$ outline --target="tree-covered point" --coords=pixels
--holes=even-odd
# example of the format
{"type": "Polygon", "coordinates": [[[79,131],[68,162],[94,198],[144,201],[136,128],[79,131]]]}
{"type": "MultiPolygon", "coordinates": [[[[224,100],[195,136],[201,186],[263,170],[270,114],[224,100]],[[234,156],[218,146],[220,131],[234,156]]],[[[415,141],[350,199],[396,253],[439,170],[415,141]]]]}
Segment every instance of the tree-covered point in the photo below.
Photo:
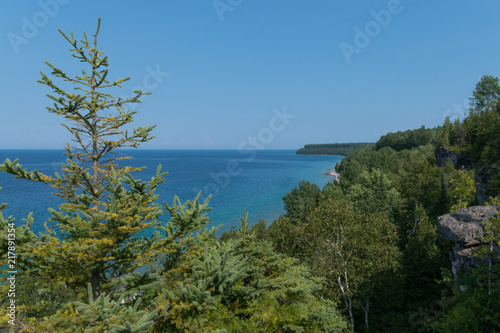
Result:
{"type": "Polygon", "coordinates": [[[366,143],[362,142],[360,143],[342,143],[320,144],[308,144],[298,150],[297,150],[296,154],[324,155],[335,155],[346,156],[351,154],[362,149],[373,146],[373,143],[366,143]]]}
{"type": "Polygon", "coordinates": [[[422,128],[411,130],[403,131],[399,131],[395,133],[389,133],[383,136],[375,143],[376,149],[380,149],[384,147],[389,147],[397,151],[400,151],[406,149],[411,149],[420,146],[430,144],[437,145],[440,132],[440,128],[425,128],[425,126],[420,127],[422,128]]]}

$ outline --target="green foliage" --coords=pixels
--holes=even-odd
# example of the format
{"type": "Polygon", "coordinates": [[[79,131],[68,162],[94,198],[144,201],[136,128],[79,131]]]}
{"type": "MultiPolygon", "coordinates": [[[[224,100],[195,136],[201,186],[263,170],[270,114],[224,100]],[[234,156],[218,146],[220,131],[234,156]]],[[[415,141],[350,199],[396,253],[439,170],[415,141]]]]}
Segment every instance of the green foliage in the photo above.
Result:
{"type": "Polygon", "coordinates": [[[476,112],[483,112],[494,109],[500,97],[500,88],[499,79],[490,75],[484,75],[477,84],[475,89],[473,92],[473,97],[469,99],[471,100],[471,105],[476,112]]]}
{"type": "Polygon", "coordinates": [[[254,254],[249,256],[252,261],[250,265],[251,276],[244,280],[245,284],[234,291],[241,303],[245,299],[253,299],[246,312],[250,320],[260,324],[257,331],[274,330],[283,330],[311,332],[318,327],[321,331],[340,332],[346,328],[346,323],[340,316],[335,304],[330,301],[321,301],[314,294],[321,290],[321,280],[312,278],[309,270],[299,264],[298,260],[274,253],[273,249],[267,244],[254,243],[249,251],[254,254]],[[329,316],[318,320],[317,313],[323,311],[329,311],[329,316]]]}
{"type": "Polygon", "coordinates": [[[206,212],[212,209],[208,205],[210,196],[202,203],[198,202],[201,191],[194,200],[188,200],[182,204],[178,196],[174,196],[172,207],[164,201],[164,206],[170,215],[170,219],[165,226],[159,225],[155,226],[156,230],[151,237],[152,243],[152,250],[146,260],[150,267],[162,272],[171,275],[179,274],[182,270],[182,264],[190,258],[195,253],[201,249],[199,242],[205,238],[213,238],[216,229],[206,230],[206,226],[209,222],[206,212]]]}
{"type": "Polygon", "coordinates": [[[318,203],[320,203],[325,202],[325,201],[330,199],[337,200],[341,200],[345,198],[342,188],[337,182],[329,182],[324,186],[319,195],[318,203]]]}
{"type": "Polygon", "coordinates": [[[500,169],[495,173],[493,174],[490,183],[490,190],[492,194],[492,195],[496,196],[500,195],[500,169]]]}
{"type": "Polygon", "coordinates": [[[391,212],[392,209],[399,205],[399,192],[394,187],[390,179],[378,169],[374,169],[370,172],[362,171],[358,178],[357,183],[354,184],[345,191],[345,195],[351,202],[354,206],[366,212],[391,212]]]}
{"type": "Polygon", "coordinates": [[[209,311],[217,310],[216,305],[216,299],[212,297],[209,288],[210,281],[207,279],[203,281],[199,280],[196,285],[190,284],[185,286],[181,281],[178,286],[178,291],[170,293],[170,299],[173,299],[174,303],[170,313],[173,317],[173,321],[176,325],[177,328],[183,328],[189,331],[192,331],[204,325],[206,321],[206,317],[209,311]]]}
{"type": "MultiPolygon", "coordinates": [[[[300,211],[299,218],[287,214],[279,218],[269,227],[267,239],[273,242],[277,251],[291,255],[306,263],[317,275],[337,273],[335,262],[341,262],[342,253],[351,254],[350,250],[362,252],[361,239],[365,231],[361,228],[351,235],[339,221],[350,220],[348,211],[359,216],[347,224],[355,231],[363,217],[378,213],[381,220],[386,215],[398,231],[396,252],[400,254],[394,264],[397,270],[389,277],[385,272],[365,285],[362,270],[343,269],[348,278],[340,276],[340,281],[330,278],[324,288],[331,296],[345,305],[345,314],[358,323],[365,321],[365,328],[358,324],[355,331],[399,332],[403,331],[420,332],[425,325],[427,329],[439,311],[428,309],[428,304],[438,304],[441,292],[448,290],[446,277],[450,271],[447,254],[450,250],[449,245],[438,240],[436,223],[439,216],[476,203],[475,194],[474,171],[458,170],[448,161],[442,169],[436,165],[436,151],[443,146],[455,152],[459,161],[468,167],[500,163],[500,88],[497,77],[484,76],[473,93],[470,112],[463,121],[446,119],[443,126],[431,129],[422,128],[383,135],[375,145],[352,153],[343,159],[336,169],[340,174],[339,184],[329,184],[320,191],[317,202],[315,193],[302,192],[302,201],[287,200],[286,211],[300,211]],[[350,239],[356,239],[356,246],[339,252],[340,244],[348,244],[350,239]],[[348,208],[335,213],[334,207],[345,201],[348,208]],[[321,262],[321,251],[333,256],[321,262]],[[383,276],[391,281],[390,286],[383,284],[383,276]],[[330,227],[340,225],[337,230],[330,233],[330,227]],[[307,209],[303,209],[306,197],[308,201],[307,209]],[[416,320],[426,324],[414,325],[416,320]]],[[[449,332],[459,331],[494,331],[499,329],[491,324],[499,310],[486,307],[478,301],[492,305],[492,300],[484,296],[486,281],[492,285],[498,280],[492,267],[487,274],[483,265],[483,273],[478,269],[468,283],[467,293],[458,292],[451,298],[443,299],[444,318],[439,329],[449,332]],[[464,315],[470,306],[475,315],[464,315]]],[[[490,187],[492,194],[499,193],[497,175],[493,175],[490,187]]],[[[368,271],[373,256],[366,256],[359,260],[368,271]]],[[[375,235],[378,244],[385,244],[380,235],[375,235]]],[[[291,193],[284,197],[294,198],[291,193]]],[[[349,261],[345,260],[344,269],[349,261]]]]}
{"type": "Polygon", "coordinates": [[[408,130],[403,132],[391,133],[384,135],[378,140],[375,146],[377,150],[385,147],[389,147],[397,151],[405,150],[406,149],[410,149],[424,145],[430,144],[435,145],[438,141],[440,129],[436,128],[426,129],[424,125],[421,128],[413,130],[408,130]]]}
{"type": "Polygon", "coordinates": [[[228,293],[221,295],[221,302],[216,312],[211,312],[207,325],[211,328],[216,327],[224,327],[233,332],[269,331],[312,332],[316,331],[331,332],[342,332],[346,327],[346,323],[340,316],[333,302],[319,299],[315,294],[321,290],[323,281],[312,277],[308,269],[301,265],[298,260],[275,252],[270,243],[258,239],[254,233],[248,230],[245,215],[240,222],[240,227],[236,234],[235,252],[246,259],[246,268],[245,277],[231,289],[227,289],[228,293]],[[326,316],[318,318],[319,315],[326,312],[326,316]]]}
{"type": "Polygon", "coordinates": [[[299,245],[296,241],[300,235],[303,231],[304,225],[302,224],[298,224],[294,221],[287,217],[281,216],[269,227],[269,234],[268,239],[272,242],[275,249],[280,253],[284,253],[297,258],[302,259],[300,250],[298,252],[299,245]]]}
{"type": "Polygon", "coordinates": [[[228,231],[223,232],[219,238],[219,241],[222,242],[228,242],[228,241],[237,239],[237,231],[236,227],[232,225],[230,228],[230,230],[228,231]]]}
{"type": "Polygon", "coordinates": [[[346,156],[351,154],[362,149],[373,146],[373,143],[335,143],[331,144],[308,144],[296,151],[297,154],[309,154],[332,155],[339,155],[346,156]]]}
{"type": "Polygon", "coordinates": [[[473,162],[482,165],[500,164],[500,107],[499,103],[500,91],[499,79],[490,75],[484,75],[477,84],[470,101],[471,107],[467,116],[461,121],[457,119],[453,125],[448,123],[442,136],[441,142],[448,143],[457,150],[469,153],[473,162]]]}
{"type": "Polygon", "coordinates": [[[407,244],[404,249],[403,264],[402,272],[406,275],[405,299],[415,307],[425,306],[426,303],[439,297],[440,287],[435,281],[441,279],[441,254],[437,244],[438,233],[437,226],[431,222],[422,206],[418,206],[415,212],[415,223],[409,235],[407,244]]]}
{"type": "Polygon", "coordinates": [[[186,283],[199,283],[199,281],[208,281],[207,290],[211,290],[211,294],[216,296],[224,294],[226,289],[228,289],[245,276],[246,266],[246,258],[241,254],[236,254],[235,248],[241,240],[235,243],[227,243],[223,245],[218,244],[210,249],[205,245],[205,251],[201,259],[195,259],[191,262],[193,266],[191,278],[186,279],[186,283]]]}
{"type": "Polygon", "coordinates": [[[367,172],[369,168],[365,165],[363,165],[357,160],[358,155],[356,154],[350,159],[343,159],[339,167],[340,173],[339,181],[341,186],[344,191],[350,188],[354,184],[358,183],[361,173],[367,172]]]}
{"type": "MultiPolygon", "coordinates": [[[[379,142],[379,149],[366,148],[343,159],[338,167],[340,174],[340,184],[327,184],[320,192],[317,203],[299,222],[286,216],[281,217],[269,227],[268,238],[279,252],[294,256],[312,268],[316,275],[329,276],[323,291],[344,306],[345,315],[349,316],[349,307],[358,331],[399,332],[406,329],[416,311],[425,306],[427,301],[439,299],[443,286],[438,283],[449,261],[442,255],[448,253],[439,247],[436,224],[437,217],[449,211],[450,204],[449,180],[456,170],[448,164],[443,170],[436,165],[435,147],[422,139],[423,145],[398,151],[379,142]],[[391,226],[392,232],[397,229],[398,235],[393,237],[388,246],[399,254],[394,258],[385,258],[393,264],[394,270],[384,270],[376,274],[370,283],[365,283],[361,271],[355,271],[357,278],[347,275],[351,292],[345,287],[343,293],[338,280],[331,277],[333,257],[326,260],[324,265],[319,263],[320,256],[310,249],[327,253],[336,252],[329,248],[320,246],[317,242],[329,232],[327,221],[336,221],[335,216],[340,220],[353,221],[346,224],[353,228],[363,221],[362,216],[368,216],[391,226]],[[327,210],[347,200],[349,209],[356,218],[351,218],[345,211],[337,213],[327,210]],[[352,279],[359,279],[355,284],[352,279]]],[[[360,248],[360,255],[368,261],[353,260],[369,270],[369,261],[377,262],[374,255],[363,256],[359,238],[366,232],[361,226],[354,234],[356,249],[360,248]]],[[[365,228],[371,232],[375,243],[366,242],[374,247],[387,244],[368,222],[365,228]]],[[[423,130],[414,133],[431,134],[432,141],[443,129],[423,130]]],[[[333,232],[328,239],[334,244],[337,234],[333,232]]],[[[287,209],[294,209],[292,201],[287,209]]]]}
{"type": "Polygon", "coordinates": [[[453,202],[451,209],[451,211],[455,211],[468,206],[475,200],[476,189],[474,180],[474,176],[472,172],[467,171],[462,168],[455,173],[450,179],[451,189],[451,194],[453,202]]]}
{"type": "Polygon", "coordinates": [[[437,211],[439,215],[443,215],[449,212],[450,212],[451,204],[451,196],[447,185],[448,181],[447,182],[445,176],[445,172],[443,169],[441,176],[441,189],[439,199],[439,203],[438,207],[441,208],[437,211]]]}
{"type": "MultiPolygon", "coordinates": [[[[441,180],[442,170],[435,164],[435,160],[433,156],[433,149],[427,145],[422,147],[409,151],[405,158],[404,164],[399,172],[400,182],[400,192],[404,200],[404,208],[407,214],[408,220],[413,220],[414,212],[419,205],[423,206],[427,213],[432,218],[436,218],[442,210],[438,204],[442,193],[442,189],[441,180]]],[[[407,223],[406,227],[402,225],[404,232],[407,232],[410,226],[407,223]]]]}
{"type": "Polygon", "coordinates": [[[284,206],[286,212],[286,216],[291,218],[293,220],[299,221],[303,220],[311,209],[317,205],[319,197],[320,190],[316,184],[305,181],[301,181],[298,187],[295,187],[292,191],[287,193],[283,198],[284,206]]]}
{"type": "Polygon", "coordinates": [[[266,240],[267,236],[267,224],[265,220],[264,219],[260,219],[256,224],[252,226],[251,231],[251,232],[255,234],[256,239],[261,240],[266,240]]]}
{"type": "Polygon", "coordinates": [[[354,326],[354,316],[353,311],[360,310],[376,297],[373,292],[379,284],[383,284],[386,278],[386,274],[393,273],[398,265],[399,251],[397,247],[397,235],[395,227],[382,213],[363,213],[354,209],[347,202],[327,200],[314,209],[302,224],[295,225],[285,218],[278,221],[275,232],[270,228],[271,233],[279,233],[279,230],[285,230],[282,240],[273,235],[277,242],[277,249],[295,257],[308,264],[318,276],[324,277],[328,282],[325,291],[329,296],[342,301],[351,321],[351,326],[354,326]]]}
{"type": "Polygon", "coordinates": [[[114,301],[107,295],[103,293],[95,300],[90,282],[88,285],[88,303],[76,302],[66,310],[61,310],[49,318],[47,318],[40,324],[39,329],[42,331],[53,329],[59,332],[101,332],[124,333],[147,332],[153,325],[158,309],[151,312],[143,310],[139,310],[141,303],[141,298],[137,299],[132,306],[125,304],[123,297],[118,301],[114,301]]]}
{"type": "Polygon", "coordinates": [[[404,152],[397,152],[391,148],[385,147],[378,150],[371,148],[365,149],[343,159],[339,165],[340,179],[340,184],[344,190],[357,183],[361,172],[366,171],[368,172],[374,169],[378,169],[386,174],[397,173],[400,167],[400,160],[405,157],[404,152]]]}
{"type": "MultiPolygon", "coordinates": [[[[439,204],[439,198],[442,194],[441,177],[442,170],[435,165],[434,150],[432,146],[428,145],[397,152],[391,148],[385,147],[378,150],[367,149],[343,159],[340,165],[340,186],[346,196],[354,205],[363,210],[372,211],[382,211],[387,213],[391,220],[401,222],[399,226],[403,236],[407,233],[409,226],[408,222],[412,217],[417,204],[422,204],[433,219],[444,212],[439,204]]],[[[445,181],[451,171],[447,169],[445,173],[445,181]]]]}

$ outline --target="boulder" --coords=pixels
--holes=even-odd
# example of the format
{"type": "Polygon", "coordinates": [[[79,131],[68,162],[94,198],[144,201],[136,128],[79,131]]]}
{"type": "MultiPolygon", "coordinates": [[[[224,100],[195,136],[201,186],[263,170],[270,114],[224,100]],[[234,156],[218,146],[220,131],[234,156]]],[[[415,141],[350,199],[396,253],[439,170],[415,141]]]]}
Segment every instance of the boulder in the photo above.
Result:
{"type": "Polygon", "coordinates": [[[441,216],[438,220],[439,237],[443,239],[453,240],[458,244],[462,246],[468,246],[482,244],[484,240],[482,222],[494,216],[496,211],[494,206],[475,206],[473,207],[464,208],[452,213],[441,216]]]}
{"type": "Polygon", "coordinates": [[[475,206],[461,209],[455,212],[439,217],[438,222],[439,237],[443,239],[454,241],[456,245],[450,254],[450,258],[452,265],[452,271],[455,277],[459,276],[462,270],[471,270],[481,262],[474,255],[479,247],[485,245],[484,236],[484,222],[496,214],[496,208],[493,206],[475,206]]]}

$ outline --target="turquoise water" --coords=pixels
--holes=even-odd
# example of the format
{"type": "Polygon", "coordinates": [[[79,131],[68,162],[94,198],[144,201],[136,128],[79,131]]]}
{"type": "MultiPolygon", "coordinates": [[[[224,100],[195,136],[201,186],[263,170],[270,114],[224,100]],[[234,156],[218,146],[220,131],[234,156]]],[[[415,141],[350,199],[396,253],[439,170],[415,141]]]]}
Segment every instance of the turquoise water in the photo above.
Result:
{"type": "MultiPolygon", "coordinates": [[[[243,216],[244,208],[249,214],[249,221],[252,225],[262,218],[269,224],[283,212],[282,196],[298,185],[299,180],[307,180],[322,186],[333,178],[324,174],[343,158],[339,156],[309,155],[296,155],[294,150],[237,151],[233,150],[134,150],[123,152],[134,157],[128,164],[134,166],[147,166],[144,170],[134,176],[148,181],[156,171],[158,164],[162,164],[162,170],[169,172],[164,183],[158,188],[159,200],[171,204],[175,194],[183,201],[194,199],[198,192],[202,190],[202,197],[212,194],[210,204],[213,208],[209,213],[212,226],[223,224],[221,231],[229,230],[231,225],[238,226],[239,216],[243,216]]],[[[16,218],[18,225],[22,223],[21,219],[32,212],[35,219],[33,230],[44,231],[43,225],[50,217],[46,207],[56,208],[61,203],[61,199],[51,194],[51,188],[43,184],[17,179],[8,174],[0,173],[0,201],[8,204],[4,211],[4,216],[12,215],[16,218]]],[[[22,166],[30,170],[36,169],[43,173],[52,174],[60,170],[60,164],[66,160],[61,150],[0,150],[0,163],[8,157],[12,160],[18,157],[22,166]]],[[[162,216],[162,222],[166,221],[169,216],[162,216]]]]}

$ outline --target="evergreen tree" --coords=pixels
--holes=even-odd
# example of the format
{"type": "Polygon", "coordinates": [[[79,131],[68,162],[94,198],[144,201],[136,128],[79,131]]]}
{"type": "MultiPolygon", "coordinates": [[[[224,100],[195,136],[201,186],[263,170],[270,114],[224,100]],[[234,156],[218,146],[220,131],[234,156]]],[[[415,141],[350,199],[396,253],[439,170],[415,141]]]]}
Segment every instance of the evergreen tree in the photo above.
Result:
{"type": "Polygon", "coordinates": [[[80,76],[70,77],[62,70],[46,61],[55,78],[69,85],[73,89],[68,91],[43,73],[40,82],[52,89],[54,95],[46,95],[55,103],[47,110],[61,116],[68,122],[62,125],[72,134],[74,146],[66,145],[67,162],[62,165],[62,173],[49,176],[39,172],[26,170],[16,160],[12,161],[8,159],[0,167],[0,171],[10,173],[20,178],[49,184],[64,201],[59,210],[49,209],[56,226],[20,247],[23,259],[19,266],[23,271],[42,280],[61,281],[82,296],[90,280],[95,299],[103,291],[112,292],[117,286],[118,278],[134,271],[143,264],[141,259],[150,247],[150,239],[140,234],[146,229],[156,224],[156,220],[162,212],[156,201],[155,188],[165,180],[159,166],[155,176],[148,182],[133,178],[132,173],[141,169],[122,165],[129,158],[116,153],[117,148],[136,147],[141,143],[150,140],[153,127],[140,127],[129,131],[124,127],[132,122],[135,111],[125,110],[125,105],[139,102],[144,93],[137,90],[132,98],[121,99],[104,92],[121,86],[128,78],[108,81],[108,58],[98,49],[97,40],[101,20],[91,42],[86,34],[80,42],[60,31],[63,36],[71,45],[72,56],[86,65],[80,76]]]}
{"type": "Polygon", "coordinates": [[[470,153],[473,161],[485,165],[496,163],[500,161],[499,149],[500,135],[500,119],[499,104],[500,90],[499,79],[490,75],[486,75],[478,82],[471,98],[471,106],[468,116],[464,119],[463,123],[456,123],[454,127],[458,137],[462,138],[460,146],[463,150],[470,153]]]}
{"type": "Polygon", "coordinates": [[[54,332],[63,333],[86,332],[97,333],[101,332],[120,333],[124,333],[147,332],[154,325],[154,321],[159,309],[150,312],[138,309],[141,304],[141,298],[137,299],[132,305],[124,305],[125,301],[123,296],[117,301],[112,300],[111,297],[104,293],[94,300],[93,293],[90,282],[88,285],[88,302],[75,302],[68,310],[61,310],[53,316],[44,319],[40,325],[35,328],[40,332],[54,332]]]}

